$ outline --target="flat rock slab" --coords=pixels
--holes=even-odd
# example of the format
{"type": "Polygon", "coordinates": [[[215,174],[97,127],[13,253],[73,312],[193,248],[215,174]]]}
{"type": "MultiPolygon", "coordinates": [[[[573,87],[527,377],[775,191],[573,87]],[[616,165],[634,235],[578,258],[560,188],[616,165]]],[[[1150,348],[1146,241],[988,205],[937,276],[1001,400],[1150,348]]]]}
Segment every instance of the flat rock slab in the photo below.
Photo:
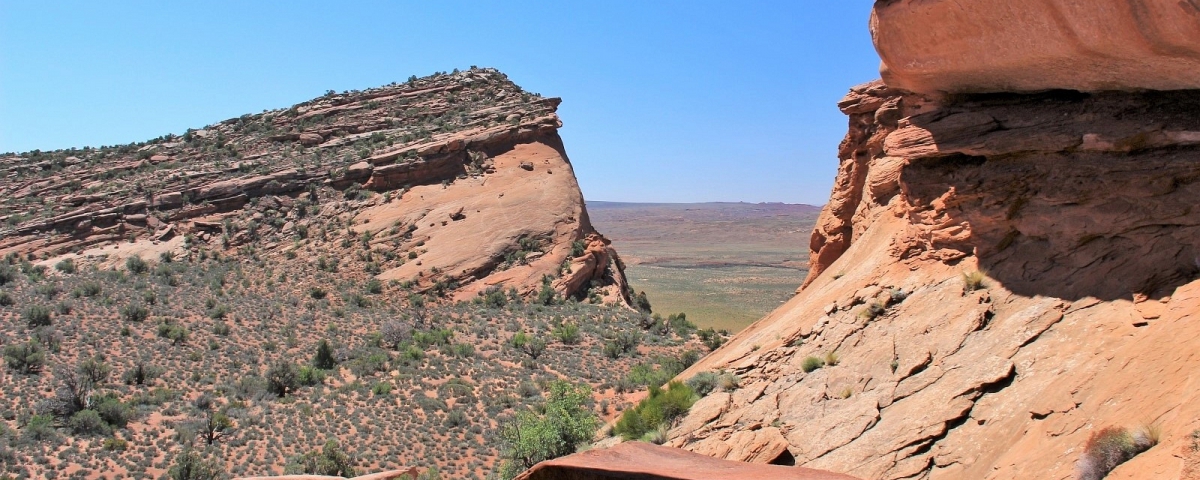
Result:
{"type": "Polygon", "coordinates": [[[796,467],[744,463],[718,459],[674,448],[665,447],[643,442],[626,442],[607,449],[590,450],[565,457],[540,463],[530,470],[517,477],[517,480],[599,480],[603,479],[672,480],[748,479],[759,480],[767,479],[790,480],[857,480],[853,477],[825,471],[796,467]]]}

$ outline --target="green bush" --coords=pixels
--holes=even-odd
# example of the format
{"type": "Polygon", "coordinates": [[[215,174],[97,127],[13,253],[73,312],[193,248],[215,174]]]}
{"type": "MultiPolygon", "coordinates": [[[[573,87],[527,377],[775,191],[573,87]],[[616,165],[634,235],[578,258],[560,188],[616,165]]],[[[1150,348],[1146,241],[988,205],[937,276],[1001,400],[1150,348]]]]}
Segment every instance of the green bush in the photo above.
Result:
{"type": "Polygon", "coordinates": [[[12,296],[7,292],[0,292],[0,306],[12,306],[15,302],[12,296]]]}
{"type": "Polygon", "coordinates": [[[824,366],[825,362],[821,359],[813,356],[809,356],[804,359],[801,366],[803,371],[806,373],[810,373],[824,366]]]}
{"type": "Polygon", "coordinates": [[[68,274],[72,274],[76,272],[76,266],[73,260],[69,258],[60,261],[55,265],[55,269],[60,272],[68,274]]]}
{"type": "Polygon", "coordinates": [[[289,393],[295,390],[299,384],[298,373],[296,366],[289,362],[281,360],[274,363],[268,370],[266,374],[267,384],[267,390],[279,397],[284,397],[289,393]]]}
{"type": "Polygon", "coordinates": [[[380,381],[375,383],[372,387],[372,393],[377,396],[381,396],[390,394],[393,388],[392,384],[384,381],[380,381]]]}
{"type": "Polygon", "coordinates": [[[78,435],[107,435],[110,430],[109,426],[100,416],[95,410],[85,409],[77,412],[72,415],[68,421],[68,428],[74,433],[78,435]]]}
{"type": "Polygon", "coordinates": [[[706,396],[716,388],[718,380],[718,374],[711,372],[701,372],[686,381],[686,385],[691,388],[701,397],[706,396]]]}
{"type": "Polygon", "coordinates": [[[331,476],[354,477],[355,473],[350,457],[341,449],[337,441],[332,439],[327,441],[320,451],[312,451],[291,459],[285,469],[285,474],[309,474],[331,476]]]}
{"type": "Polygon", "coordinates": [[[168,471],[168,475],[171,480],[217,480],[225,477],[225,473],[222,467],[212,459],[204,459],[196,452],[186,446],[183,451],[177,455],[168,471]]]}
{"type": "Polygon", "coordinates": [[[28,421],[22,431],[22,436],[25,440],[38,443],[54,439],[58,436],[54,426],[54,420],[52,416],[47,414],[41,415],[33,415],[28,421]]]}
{"type": "Polygon", "coordinates": [[[328,370],[332,369],[336,366],[336,362],[333,356],[332,348],[327,340],[323,339],[319,343],[313,361],[313,366],[323,370],[328,370]]]}
{"type": "Polygon", "coordinates": [[[651,386],[649,396],[643,400],[635,407],[624,412],[614,428],[614,433],[619,435],[628,440],[640,439],[648,433],[656,429],[661,425],[668,424],[686,413],[699,397],[694,390],[682,382],[674,381],[669,384],[666,390],[656,386],[651,386]]]}
{"type": "Polygon", "coordinates": [[[591,398],[590,388],[586,384],[576,385],[558,379],[549,385],[547,399],[541,409],[542,415],[528,410],[518,413],[513,420],[502,426],[500,434],[504,463],[508,465],[507,469],[502,466],[500,470],[509,472],[527,469],[542,461],[556,458],[576,452],[579,445],[591,440],[599,423],[597,416],[586,406],[591,398]]]}
{"type": "Polygon", "coordinates": [[[297,376],[297,380],[300,385],[309,386],[315,385],[323,383],[326,375],[324,371],[318,368],[311,366],[301,366],[298,371],[297,376]]]}
{"type": "Polygon", "coordinates": [[[551,335],[565,345],[575,345],[579,343],[581,338],[580,330],[577,324],[573,323],[564,323],[554,328],[551,335]]]}
{"type": "Polygon", "coordinates": [[[17,271],[7,264],[0,264],[0,286],[13,282],[16,278],[17,271]]]}
{"type": "Polygon", "coordinates": [[[52,324],[50,308],[42,305],[30,305],[23,310],[22,317],[30,328],[34,328],[42,326],[48,326],[52,324]]]}
{"type": "Polygon", "coordinates": [[[145,320],[149,315],[149,311],[142,303],[132,302],[120,308],[120,315],[126,320],[132,322],[140,322],[145,320]]]}
{"type": "Polygon", "coordinates": [[[41,344],[33,340],[28,340],[27,342],[5,346],[3,354],[8,367],[23,374],[28,374],[40,372],[43,368],[45,364],[46,356],[45,352],[41,344]]]}
{"type": "Polygon", "coordinates": [[[125,264],[127,270],[131,273],[138,275],[148,271],[148,266],[144,260],[139,256],[134,255],[128,258],[125,264]]]}

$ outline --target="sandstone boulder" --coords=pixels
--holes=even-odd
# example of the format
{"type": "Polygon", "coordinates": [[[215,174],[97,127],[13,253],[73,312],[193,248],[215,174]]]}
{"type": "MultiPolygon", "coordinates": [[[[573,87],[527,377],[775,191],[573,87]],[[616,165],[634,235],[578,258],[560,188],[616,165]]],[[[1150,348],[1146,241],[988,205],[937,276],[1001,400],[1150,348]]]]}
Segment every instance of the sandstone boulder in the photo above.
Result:
{"type": "Polygon", "coordinates": [[[872,16],[871,31],[882,62],[881,72],[884,80],[891,87],[922,93],[1020,92],[1065,89],[1084,91],[1119,90],[1172,90],[1200,88],[1200,4],[1193,0],[877,0],[872,16]]]}

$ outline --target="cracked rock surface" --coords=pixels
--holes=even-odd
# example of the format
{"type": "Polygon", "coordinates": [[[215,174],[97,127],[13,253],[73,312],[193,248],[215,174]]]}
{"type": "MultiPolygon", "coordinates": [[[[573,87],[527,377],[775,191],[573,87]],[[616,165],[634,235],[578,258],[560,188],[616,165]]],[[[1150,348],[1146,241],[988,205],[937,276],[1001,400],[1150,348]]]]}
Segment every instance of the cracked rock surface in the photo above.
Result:
{"type": "Polygon", "coordinates": [[[795,465],[844,473],[865,479],[1070,478],[1089,434],[1104,427],[1160,426],[1163,443],[1118,468],[1108,478],[1178,478],[1196,470],[1189,448],[1200,417],[1200,247],[1200,92],[1062,93],[933,98],[896,90],[878,82],[855,87],[839,105],[850,119],[834,190],[812,236],[810,276],[798,295],[680,376],[682,380],[702,371],[731,370],[742,378],[738,391],[704,398],[670,433],[669,445],[720,458],[767,463],[794,460],[795,465]]]}

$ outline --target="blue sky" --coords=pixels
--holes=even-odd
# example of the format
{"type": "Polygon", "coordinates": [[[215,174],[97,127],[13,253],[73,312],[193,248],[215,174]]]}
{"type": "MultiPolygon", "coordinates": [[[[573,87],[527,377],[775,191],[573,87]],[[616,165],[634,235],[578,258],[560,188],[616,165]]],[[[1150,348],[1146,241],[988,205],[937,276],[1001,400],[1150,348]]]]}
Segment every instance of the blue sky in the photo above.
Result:
{"type": "Polygon", "coordinates": [[[866,27],[872,0],[724,2],[499,2],[495,1],[181,2],[45,2],[0,0],[0,152],[128,143],[201,126],[246,113],[289,106],[332,90],[361,89],[471,65],[497,67],[527,90],[565,99],[559,111],[565,125],[560,131],[588,200],[689,202],[698,201],[775,201],[817,204],[825,203],[836,169],[836,148],[846,130],[846,120],[834,105],[850,86],[877,78],[878,62],[866,27]]]}

